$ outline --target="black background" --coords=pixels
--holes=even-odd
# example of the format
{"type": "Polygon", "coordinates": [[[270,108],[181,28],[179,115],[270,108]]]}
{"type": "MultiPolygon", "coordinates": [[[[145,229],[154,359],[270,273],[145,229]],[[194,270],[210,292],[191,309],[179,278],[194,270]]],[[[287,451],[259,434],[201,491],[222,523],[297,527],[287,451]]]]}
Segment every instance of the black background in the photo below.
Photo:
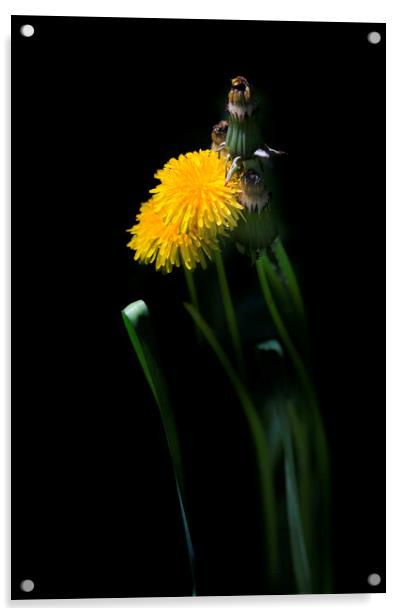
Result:
{"type": "MultiPolygon", "coordinates": [[[[209,146],[210,127],[221,118],[231,77],[242,73],[261,91],[267,142],[288,152],[287,160],[278,164],[276,194],[280,196],[285,243],[298,269],[309,317],[318,390],[331,448],[333,484],[333,539],[335,592],[384,592],[385,584],[369,589],[366,576],[377,571],[385,580],[385,462],[383,262],[385,191],[385,25],[347,24],[25,17],[12,17],[13,309],[13,461],[12,598],[104,597],[191,594],[191,586],[173,478],[159,417],[124,330],[119,311],[134,299],[144,298],[150,308],[176,406],[191,488],[189,513],[197,556],[198,594],[245,594],[262,592],[253,452],[247,448],[246,425],[217,363],[215,382],[203,380],[202,363],[215,361],[211,354],[196,355],[191,324],[180,306],[187,297],[181,271],[164,277],[133,262],[126,231],[133,223],[138,207],[154,184],[153,173],[173,155],[209,146]],[[19,582],[27,577],[36,582],[30,595],[20,592],[19,582]],[[22,38],[18,29],[26,22],[36,27],[33,38],[22,38]],[[373,29],[384,36],[380,45],[369,45],[366,36],[373,29]]],[[[237,259],[229,275],[234,286],[247,290],[253,271],[245,259],[237,259]]],[[[213,306],[214,294],[201,299],[213,306]]]]}

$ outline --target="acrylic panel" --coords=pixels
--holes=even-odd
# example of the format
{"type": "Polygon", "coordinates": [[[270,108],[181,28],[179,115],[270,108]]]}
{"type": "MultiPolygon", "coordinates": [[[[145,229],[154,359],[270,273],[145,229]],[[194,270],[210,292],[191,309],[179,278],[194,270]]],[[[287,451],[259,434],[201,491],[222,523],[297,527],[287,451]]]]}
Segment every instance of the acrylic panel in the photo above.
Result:
{"type": "Polygon", "coordinates": [[[385,24],[82,18],[18,16],[12,18],[12,250],[13,254],[12,553],[12,595],[13,599],[385,592],[385,418],[383,364],[383,248],[385,196],[385,24]]]}

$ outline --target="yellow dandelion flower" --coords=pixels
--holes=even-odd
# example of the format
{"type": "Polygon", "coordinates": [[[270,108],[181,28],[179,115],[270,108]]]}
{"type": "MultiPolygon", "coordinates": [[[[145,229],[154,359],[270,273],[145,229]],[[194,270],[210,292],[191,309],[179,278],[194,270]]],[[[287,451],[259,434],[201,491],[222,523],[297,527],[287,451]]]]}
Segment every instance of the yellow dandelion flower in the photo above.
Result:
{"type": "Polygon", "coordinates": [[[218,238],[237,226],[243,207],[237,200],[240,189],[236,181],[225,186],[225,162],[216,152],[200,150],[182,155],[177,159],[171,158],[163,169],[155,173],[155,178],[160,180],[160,184],[149,192],[153,195],[150,200],[142,204],[136,223],[130,231],[133,237],[128,246],[135,251],[134,258],[144,263],[155,263],[156,268],[169,273],[173,267],[183,264],[190,272],[199,264],[206,268],[206,257],[212,260],[212,251],[219,249],[218,238]]]}
{"type": "Polygon", "coordinates": [[[157,270],[161,269],[165,272],[170,273],[174,267],[183,264],[189,270],[194,270],[198,263],[204,268],[206,267],[206,257],[212,260],[212,251],[218,249],[218,243],[216,237],[204,237],[191,230],[181,234],[177,223],[166,224],[160,214],[155,211],[152,199],[142,205],[141,210],[137,217],[137,224],[129,231],[134,234],[128,246],[135,251],[134,259],[146,264],[154,263],[157,270]]]}

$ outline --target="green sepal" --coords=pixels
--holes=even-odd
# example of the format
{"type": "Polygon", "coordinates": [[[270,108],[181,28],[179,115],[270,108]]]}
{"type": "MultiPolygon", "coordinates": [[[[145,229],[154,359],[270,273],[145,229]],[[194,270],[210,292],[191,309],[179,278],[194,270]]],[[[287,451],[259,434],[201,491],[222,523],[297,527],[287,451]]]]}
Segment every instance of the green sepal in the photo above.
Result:
{"type": "Polygon", "coordinates": [[[239,155],[244,160],[251,158],[256,150],[263,147],[264,142],[256,116],[254,115],[250,117],[246,116],[240,119],[231,115],[226,140],[226,146],[232,160],[239,155]]]}
{"type": "Polygon", "coordinates": [[[260,253],[264,251],[269,250],[278,235],[277,231],[270,208],[265,208],[261,213],[255,212],[251,212],[245,209],[243,213],[244,217],[233,231],[231,236],[239,249],[240,246],[240,252],[248,254],[254,262],[260,253]]]}

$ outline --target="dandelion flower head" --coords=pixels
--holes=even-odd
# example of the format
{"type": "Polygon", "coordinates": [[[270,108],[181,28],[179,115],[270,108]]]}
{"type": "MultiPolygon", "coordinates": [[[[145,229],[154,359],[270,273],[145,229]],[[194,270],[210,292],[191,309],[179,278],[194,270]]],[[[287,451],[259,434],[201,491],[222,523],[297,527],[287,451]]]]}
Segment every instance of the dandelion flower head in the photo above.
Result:
{"type": "Polygon", "coordinates": [[[201,150],[170,159],[163,168],[154,175],[160,181],[159,185],[150,190],[151,198],[142,205],[134,226],[129,230],[133,237],[127,245],[135,251],[134,259],[144,263],[154,263],[157,270],[171,272],[174,266],[184,265],[190,272],[199,264],[205,268],[207,259],[212,259],[212,253],[219,248],[218,238],[225,235],[237,226],[243,207],[237,200],[240,189],[237,180],[225,185],[225,158],[210,150],[201,150]]]}

